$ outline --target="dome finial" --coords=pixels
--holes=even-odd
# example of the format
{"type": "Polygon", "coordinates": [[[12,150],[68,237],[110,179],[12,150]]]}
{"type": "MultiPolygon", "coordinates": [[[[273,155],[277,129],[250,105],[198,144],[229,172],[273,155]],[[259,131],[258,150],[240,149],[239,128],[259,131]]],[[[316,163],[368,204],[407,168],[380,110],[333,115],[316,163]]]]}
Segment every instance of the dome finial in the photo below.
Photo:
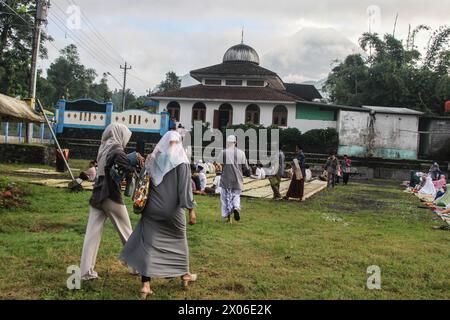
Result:
{"type": "Polygon", "coordinates": [[[241,44],[245,43],[244,42],[244,26],[242,26],[242,31],[241,40],[241,44]]]}

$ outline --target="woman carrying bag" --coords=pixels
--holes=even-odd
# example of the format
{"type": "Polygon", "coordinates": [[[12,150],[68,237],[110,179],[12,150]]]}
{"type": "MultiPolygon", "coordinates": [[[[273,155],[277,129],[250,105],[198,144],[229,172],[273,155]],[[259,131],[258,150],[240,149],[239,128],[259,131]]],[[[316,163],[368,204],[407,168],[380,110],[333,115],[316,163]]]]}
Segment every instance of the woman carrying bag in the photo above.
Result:
{"type": "Polygon", "coordinates": [[[94,269],[95,267],[97,254],[101,239],[104,224],[107,218],[110,218],[121,239],[122,243],[125,244],[132,232],[132,229],[127,209],[123,202],[121,194],[121,182],[131,173],[136,169],[136,165],[142,167],[144,163],[143,157],[134,152],[134,161],[130,161],[130,157],[126,155],[124,150],[130,139],[132,134],[130,130],[123,124],[114,123],[107,127],[103,134],[97,160],[98,164],[98,168],[97,175],[92,196],[90,200],[90,210],[88,223],[85,236],[80,265],[82,280],[89,280],[98,278],[98,274],[94,269]]]}
{"type": "Polygon", "coordinates": [[[170,131],[160,140],[153,153],[147,158],[145,169],[150,179],[148,197],[142,211],[142,216],[134,231],[124,247],[119,259],[137,271],[142,277],[142,285],[140,293],[143,298],[153,294],[150,284],[151,279],[158,278],[173,278],[180,277],[183,285],[187,287],[189,283],[197,280],[197,275],[189,273],[189,252],[186,231],[186,218],[184,208],[189,210],[191,226],[196,224],[196,215],[194,209],[196,205],[193,196],[191,180],[191,173],[189,161],[181,141],[181,137],[177,131],[170,131]]]}

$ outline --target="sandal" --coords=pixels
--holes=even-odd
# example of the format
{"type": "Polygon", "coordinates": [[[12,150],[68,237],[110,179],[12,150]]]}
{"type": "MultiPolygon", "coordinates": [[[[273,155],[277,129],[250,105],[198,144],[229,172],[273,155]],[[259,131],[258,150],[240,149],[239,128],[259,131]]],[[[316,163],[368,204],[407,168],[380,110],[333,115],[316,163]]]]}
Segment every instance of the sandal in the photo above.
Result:
{"type": "Polygon", "coordinates": [[[188,274],[184,276],[183,275],[182,280],[183,288],[186,289],[187,289],[190,283],[196,282],[198,277],[197,274],[188,274]]]}
{"type": "Polygon", "coordinates": [[[234,220],[239,222],[241,219],[239,210],[235,209],[233,211],[234,216],[234,220]]]}

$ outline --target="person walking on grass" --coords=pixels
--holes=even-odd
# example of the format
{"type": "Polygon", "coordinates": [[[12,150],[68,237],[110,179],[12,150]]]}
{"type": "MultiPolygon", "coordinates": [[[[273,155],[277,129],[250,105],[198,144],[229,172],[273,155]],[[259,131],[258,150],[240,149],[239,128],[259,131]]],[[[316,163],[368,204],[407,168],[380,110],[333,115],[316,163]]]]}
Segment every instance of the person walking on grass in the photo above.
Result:
{"type": "Polygon", "coordinates": [[[274,166],[275,172],[275,174],[271,177],[269,179],[274,196],[274,200],[278,200],[276,201],[282,200],[282,196],[280,192],[281,179],[284,177],[285,171],[285,156],[282,150],[285,148],[280,148],[279,152],[278,153],[278,159],[274,161],[276,161],[276,165],[274,166]]]}
{"type": "Polygon", "coordinates": [[[231,217],[233,215],[235,221],[241,221],[241,205],[240,198],[243,188],[243,181],[244,173],[248,176],[250,171],[248,165],[246,156],[244,152],[237,148],[237,140],[236,136],[231,136],[227,138],[227,148],[221,152],[219,154],[216,162],[223,164],[223,169],[220,183],[221,191],[221,204],[222,218],[229,222],[232,222],[231,217]]]}
{"type": "Polygon", "coordinates": [[[300,201],[303,201],[304,194],[304,190],[306,171],[306,158],[303,152],[303,148],[297,144],[296,149],[296,154],[292,164],[293,171],[293,175],[292,180],[287,193],[283,199],[288,200],[292,198],[300,199],[300,201]]]}
{"type": "Polygon", "coordinates": [[[324,168],[327,172],[327,176],[328,180],[327,187],[330,188],[334,188],[335,187],[336,179],[336,175],[338,168],[338,161],[336,157],[335,153],[331,153],[326,163],[324,168]]]}
{"type": "MultiPolygon", "coordinates": [[[[83,280],[90,280],[98,278],[98,273],[94,270],[104,224],[107,218],[110,218],[121,239],[122,243],[125,244],[132,233],[132,229],[127,209],[123,202],[121,194],[121,183],[128,174],[134,171],[135,168],[125,153],[124,149],[130,140],[132,133],[126,126],[122,124],[114,123],[107,127],[103,134],[97,160],[98,164],[97,176],[94,187],[92,196],[90,200],[90,211],[81,258],[81,276],[83,280]],[[114,177],[110,172],[113,169],[117,176],[114,177]]],[[[142,167],[144,163],[144,158],[138,154],[136,154],[140,166],[142,167]]]]}
{"type": "Polygon", "coordinates": [[[196,204],[193,197],[189,160],[182,144],[181,137],[177,131],[170,131],[161,139],[152,155],[148,157],[145,166],[151,178],[150,191],[146,206],[140,220],[121,253],[119,259],[136,270],[142,277],[142,286],[140,292],[143,299],[154,293],[149,284],[152,279],[166,279],[180,277],[185,288],[191,283],[197,281],[197,275],[189,272],[189,251],[186,232],[186,222],[185,209],[189,210],[189,223],[194,226],[197,221],[195,210],[196,204]]]}
{"type": "Polygon", "coordinates": [[[342,160],[341,165],[343,175],[343,179],[344,185],[348,185],[349,180],[351,171],[352,160],[346,155],[344,155],[344,159],[342,160]]]}

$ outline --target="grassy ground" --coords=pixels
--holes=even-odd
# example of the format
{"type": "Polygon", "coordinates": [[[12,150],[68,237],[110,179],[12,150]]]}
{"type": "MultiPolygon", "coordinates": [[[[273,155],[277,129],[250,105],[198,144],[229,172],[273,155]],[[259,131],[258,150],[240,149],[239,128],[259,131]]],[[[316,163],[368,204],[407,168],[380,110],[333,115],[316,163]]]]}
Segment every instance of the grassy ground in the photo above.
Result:
{"type": "MultiPolygon", "coordinates": [[[[331,191],[325,191],[304,203],[275,203],[270,201],[243,199],[243,222],[233,225],[226,225],[221,222],[218,198],[207,197],[197,198],[199,224],[188,229],[192,271],[199,274],[199,281],[186,292],[181,289],[179,281],[157,280],[152,285],[157,294],[153,299],[417,299],[450,299],[450,232],[430,230],[434,223],[431,212],[417,208],[418,202],[414,197],[401,191],[396,182],[376,181],[363,184],[354,184],[331,191]],[[367,267],[378,264],[382,273],[382,290],[374,291],[366,289],[367,267]]],[[[0,209],[0,299],[138,299],[139,278],[128,275],[126,269],[116,259],[121,249],[120,241],[110,222],[106,224],[98,258],[97,270],[101,276],[100,280],[83,284],[82,290],[71,292],[66,287],[66,267],[79,264],[88,211],[87,206],[89,192],[76,193],[27,184],[27,177],[13,176],[10,170],[25,167],[0,165],[0,188],[11,181],[17,183],[30,194],[27,198],[28,206],[18,209],[0,209]]],[[[73,162],[75,167],[83,168],[87,162],[73,162]]],[[[139,218],[131,213],[133,226],[139,218]]]]}

